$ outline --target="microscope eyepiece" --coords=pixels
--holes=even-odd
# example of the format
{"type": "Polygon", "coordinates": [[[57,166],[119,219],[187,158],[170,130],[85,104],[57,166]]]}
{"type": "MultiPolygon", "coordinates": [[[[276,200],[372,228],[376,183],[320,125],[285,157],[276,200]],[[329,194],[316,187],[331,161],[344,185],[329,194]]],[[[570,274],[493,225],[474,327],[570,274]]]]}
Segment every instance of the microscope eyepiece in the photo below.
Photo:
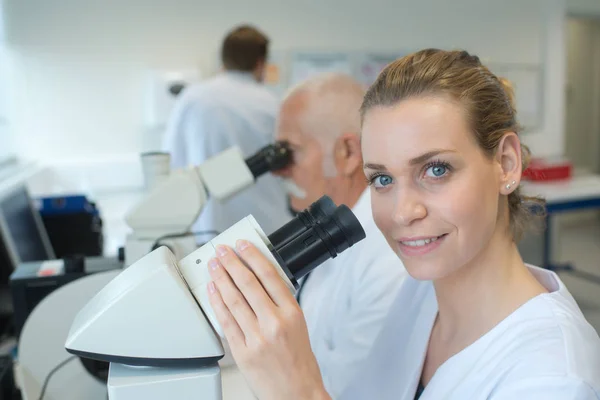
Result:
{"type": "Polygon", "coordinates": [[[292,152],[287,142],[279,141],[273,144],[266,146],[250,157],[245,160],[247,165],[255,178],[256,178],[268,172],[282,169],[290,163],[292,159],[292,152]]]}
{"type": "Polygon", "coordinates": [[[307,209],[301,212],[292,220],[269,236],[269,240],[273,247],[272,252],[279,261],[282,267],[292,282],[295,282],[328,259],[333,258],[366,237],[364,230],[356,217],[348,207],[344,205],[337,207],[329,197],[323,196],[307,209]]]}
{"type": "Polygon", "coordinates": [[[293,219],[270,235],[269,239],[274,246],[276,242],[278,247],[282,247],[288,242],[294,239],[299,235],[305,232],[319,221],[326,219],[335,212],[336,206],[329,196],[324,196],[312,204],[306,209],[297,213],[293,219]]]}

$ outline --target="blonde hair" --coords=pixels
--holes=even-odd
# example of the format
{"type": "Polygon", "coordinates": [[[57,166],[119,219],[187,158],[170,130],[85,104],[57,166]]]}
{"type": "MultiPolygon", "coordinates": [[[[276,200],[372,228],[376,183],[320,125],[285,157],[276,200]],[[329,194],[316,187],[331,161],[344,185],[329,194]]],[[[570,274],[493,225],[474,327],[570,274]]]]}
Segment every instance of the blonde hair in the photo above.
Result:
{"type": "MultiPolygon", "coordinates": [[[[445,51],[437,49],[426,49],[401,58],[390,64],[381,72],[376,81],[367,91],[361,109],[361,120],[369,109],[378,106],[391,106],[409,97],[447,95],[465,107],[468,121],[480,147],[490,157],[494,156],[502,139],[506,133],[513,132],[518,135],[521,129],[517,121],[513,87],[509,81],[496,76],[480,62],[479,58],[464,51],[445,51]]],[[[508,197],[510,228],[514,239],[518,241],[533,218],[541,214],[532,212],[535,206],[543,206],[543,201],[537,198],[527,197],[521,194],[520,188],[516,188],[508,197]]],[[[529,149],[522,143],[522,170],[526,168],[530,159],[529,149]]]]}

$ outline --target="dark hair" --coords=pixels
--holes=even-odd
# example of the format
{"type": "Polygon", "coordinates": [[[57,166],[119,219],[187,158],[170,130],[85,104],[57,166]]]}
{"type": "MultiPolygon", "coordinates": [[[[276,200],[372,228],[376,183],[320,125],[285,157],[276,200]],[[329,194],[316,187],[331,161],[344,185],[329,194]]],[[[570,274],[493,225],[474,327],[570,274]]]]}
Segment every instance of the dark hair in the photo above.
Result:
{"type": "Polygon", "coordinates": [[[268,52],[269,39],[264,34],[254,27],[247,25],[243,25],[237,27],[228,33],[223,42],[221,53],[221,58],[225,69],[249,72],[253,71],[260,62],[266,60],[268,52]]]}
{"type": "MultiPolygon", "coordinates": [[[[445,51],[437,49],[427,49],[406,56],[391,63],[381,72],[376,81],[367,91],[361,107],[361,119],[369,109],[378,106],[391,106],[410,97],[445,95],[459,102],[465,107],[470,125],[479,145],[486,154],[491,157],[495,154],[504,135],[509,132],[520,133],[520,127],[517,122],[513,91],[509,82],[496,76],[480,62],[479,58],[464,51],[445,51]]],[[[533,217],[541,215],[538,211],[543,210],[543,203],[540,199],[522,196],[519,187],[508,195],[511,231],[515,240],[519,240],[522,234],[533,217]]],[[[529,149],[522,144],[522,164],[523,171],[527,167],[530,157],[529,149]]]]}

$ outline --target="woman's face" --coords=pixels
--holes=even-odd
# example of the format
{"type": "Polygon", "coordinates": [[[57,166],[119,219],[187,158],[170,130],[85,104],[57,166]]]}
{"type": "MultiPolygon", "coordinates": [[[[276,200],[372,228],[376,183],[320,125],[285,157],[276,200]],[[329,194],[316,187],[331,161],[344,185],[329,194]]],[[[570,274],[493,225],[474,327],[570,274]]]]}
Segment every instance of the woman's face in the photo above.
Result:
{"type": "Polygon", "coordinates": [[[374,107],[366,113],[363,124],[362,147],[365,164],[365,173],[371,184],[372,208],[374,220],[411,275],[416,279],[431,280],[443,278],[472,261],[485,250],[497,227],[502,173],[501,164],[483,154],[467,124],[463,110],[458,104],[443,98],[415,98],[403,101],[391,107],[374,107]]]}

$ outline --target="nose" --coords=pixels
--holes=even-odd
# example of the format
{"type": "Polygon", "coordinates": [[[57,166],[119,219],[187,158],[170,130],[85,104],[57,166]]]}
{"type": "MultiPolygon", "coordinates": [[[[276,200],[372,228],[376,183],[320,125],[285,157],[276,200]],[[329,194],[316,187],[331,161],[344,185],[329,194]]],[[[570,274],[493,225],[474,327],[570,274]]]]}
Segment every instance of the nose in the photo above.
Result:
{"type": "Polygon", "coordinates": [[[427,214],[427,210],[418,193],[414,190],[404,187],[397,191],[393,213],[392,217],[394,221],[402,225],[408,226],[417,221],[425,218],[427,214]]]}

